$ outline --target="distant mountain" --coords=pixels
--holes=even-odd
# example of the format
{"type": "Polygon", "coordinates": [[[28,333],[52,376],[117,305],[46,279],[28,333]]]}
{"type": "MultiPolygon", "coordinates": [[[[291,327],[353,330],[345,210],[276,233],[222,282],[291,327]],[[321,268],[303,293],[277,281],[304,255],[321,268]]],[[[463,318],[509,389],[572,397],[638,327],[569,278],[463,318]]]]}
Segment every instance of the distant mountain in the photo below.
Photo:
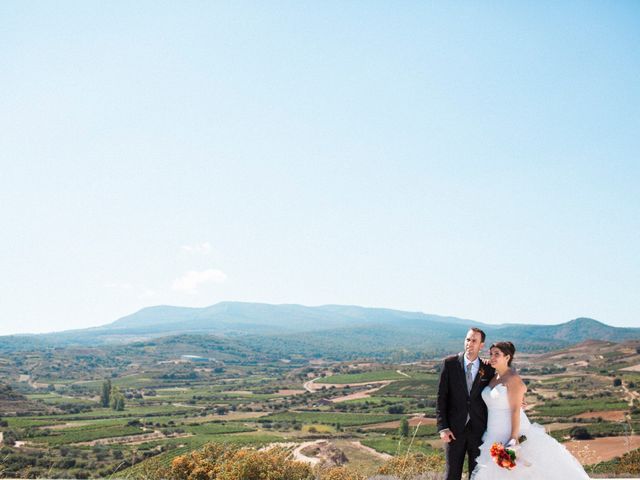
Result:
{"type": "Polygon", "coordinates": [[[588,318],[578,318],[559,325],[518,325],[514,324],[495,327],[491,329],[493,334],[499,335],[501,339],[515,339],[529,343],[549,343],[555,346],[570,343],[576,343],[588,340],[601,340],[619,342],[627,340],[640,338],[640,328],[622,328],[610,326],[596,320],[588,318]]]}
{"type": "Polygon", "coordinates": [[[452,317],[444,317],[416,312],[409,312],[387,309],[332,305],[313,307],[292,304],[276,305],[256,303],[230,302],[222,302],[209,307],[193,308],[162,306],[148,307],[105,326],[99,330],[122,331],[143,331],[147,333],[173,331],[181,332],[234,333],[299,332],[348,327],[373,323],[394,324],[415,320],[426,322],[440,322],[469,325],[475,322],[452,317]]]}
{"type": "Polygon", "coordinates": [[[511,340],[522,350],[545,351],[592,339],[619,341],[640,338],[640,329],[613,327],[592,319],[580,318],[558,325],[523,325],[519,324],[491,325],[466,319],[387,309],[332,305],[313,307],[298,305],[275,305],[256,303],[222,302],[205,308],[158,306],[146,308],[101,327],[39,335],[0,337],[0,351],[38,349],[57,346],[122,344],[162,337],[185,335],[212,335],[234,340],[227,349],[236,350],[237,355],[245,355],[247,351],[261,352],[269,356],[275,355],[328,356],[332,358],[349,358],[367,356],[385,357],[391,354],[414,355],[435,355],[460,350],[466,330],[473,325],[486,330],[488,343],[499,340],[511,340]]]}

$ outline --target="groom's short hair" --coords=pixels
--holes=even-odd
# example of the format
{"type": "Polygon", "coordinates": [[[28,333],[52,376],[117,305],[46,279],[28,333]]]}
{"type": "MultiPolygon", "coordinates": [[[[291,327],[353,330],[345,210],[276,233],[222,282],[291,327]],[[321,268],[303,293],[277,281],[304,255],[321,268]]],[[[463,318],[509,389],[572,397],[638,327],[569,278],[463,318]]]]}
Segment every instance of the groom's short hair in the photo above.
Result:
{"type": "Polygon", "coordinates": [[[486,338],[486,334],[485,333],[482,329],[475,327],[471,327],[469,330],[480,334],[481,336],[481,343],[484,343],[486,338]]]}

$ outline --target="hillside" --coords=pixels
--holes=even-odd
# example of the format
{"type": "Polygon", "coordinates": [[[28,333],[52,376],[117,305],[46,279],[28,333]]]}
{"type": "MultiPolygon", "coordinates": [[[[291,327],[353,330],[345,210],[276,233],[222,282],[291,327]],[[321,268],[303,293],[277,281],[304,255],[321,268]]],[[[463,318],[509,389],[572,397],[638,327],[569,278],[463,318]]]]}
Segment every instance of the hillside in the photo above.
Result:
{"type": "Polygon", "coordinates": [[[43,406],[29,400],[23,395],[13,390],[11,386],[0,382],[0,412],[4,415],[12,415],[21,414],[25,412],[36,412],[44,410],[43,406]]]}
{"type": "Polygon", "coordinates": [[[508,339],[530,351],[543,351],[560,348],[590,339],[621,341],[640,338],[640,329],[613,327],[589,318],[580,318],[556,325],[526,325],[518,324],[492,325],[465,319],[388,309],[332,305],[313,307],[298,305],[276,305],[234,302],[223,302],[204,308],[157,306],[146,308],[101,327],[38,335],[21,335],[0,337],[0,352],[24,351],[37,346],[42,349],[74,345],[95,346],[124,344],[180,335],[196,335],[215,336],[232,342],[225,348],[234,355],[246,356],[249,351],[270,357],[277,356],[329,357],[335,359],[345,359],[366,356],[383,357],[395,354],[408,358],[440,355],[445,352],[459,350],[466,330],[472,325],[482,327],[488,335],[487,342],[508,339]]]}

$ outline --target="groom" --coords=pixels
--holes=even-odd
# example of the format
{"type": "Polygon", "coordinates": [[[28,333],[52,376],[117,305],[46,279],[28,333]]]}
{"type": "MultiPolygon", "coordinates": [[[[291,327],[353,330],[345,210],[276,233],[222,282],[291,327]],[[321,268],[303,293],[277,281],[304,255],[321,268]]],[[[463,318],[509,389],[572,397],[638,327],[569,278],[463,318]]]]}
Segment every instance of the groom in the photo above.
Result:
{"type": "Polygon", "coordinates": [[[480,328],[471,328],[466,335],[464,343],[464,353],[446,358],[443,363],[439,381],[436,412],[437,418],[437,427],[441,438],[445,444],[446,467],[445,476],[446,480],[461,480],[465,455],[468,456],[469,476],[475,467],[482,436],[487,426],[487,408],[481,396],[481,392],[495,374],[494,369],[479,358],[479,354],[484,345],[486,335],[480,328]]]}

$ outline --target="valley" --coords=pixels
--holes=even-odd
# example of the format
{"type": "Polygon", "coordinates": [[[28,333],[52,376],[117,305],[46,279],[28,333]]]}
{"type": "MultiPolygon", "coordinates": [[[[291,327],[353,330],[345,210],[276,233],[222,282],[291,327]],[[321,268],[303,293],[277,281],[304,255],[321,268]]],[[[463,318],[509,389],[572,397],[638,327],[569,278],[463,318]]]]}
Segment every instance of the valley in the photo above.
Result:
{"type": "MultiPolygon", "coordinates": [[[[83,347],[68,346],[0,354],[2,425],[1,476],[19,478],[56,478],[139,477],[152,462],[167,466],[176,457],[211,442],[263,448],[280,444],[308,463],[345,465],[372,476],[389,458],[409,452],[442,455],[434,418],[440,358],[428,357],[406,363],[364,358],[359,361],[296,357],[280,358],[250,350],[238,342],[232,349],[228,341],[208,335],[179,335],[123,345],[83,347]],[[408,433],[400,428],[403,418],[408,420],[408,433]]],[[[640,374],[631,367],[640,363],[640,342],[589,341],[547,352],[518,354],[516,366],[528,384],[527,415],[543,425],[583,461],[593,476],[628,474],[624,458],[638,452],[640,374]]]]}

